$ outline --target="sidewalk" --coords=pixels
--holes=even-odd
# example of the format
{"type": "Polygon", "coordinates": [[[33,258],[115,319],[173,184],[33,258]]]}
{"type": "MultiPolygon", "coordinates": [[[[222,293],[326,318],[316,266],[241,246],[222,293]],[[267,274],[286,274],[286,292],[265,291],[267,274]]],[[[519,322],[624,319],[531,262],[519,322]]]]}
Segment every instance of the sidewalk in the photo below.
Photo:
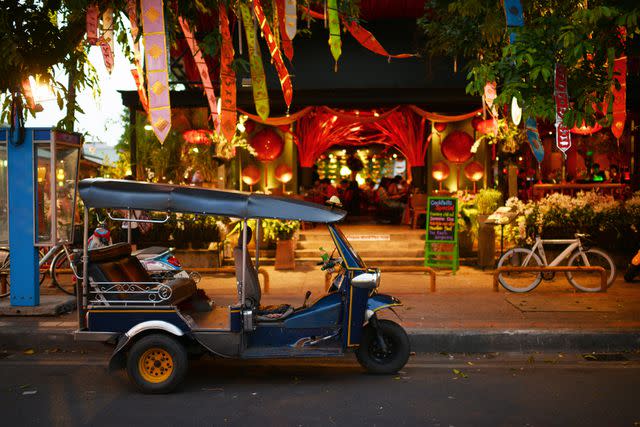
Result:
{"type": "MultiPolygon", "coordinates": [[[[429,292],[428,275],[420,273],[383,273],[379,293],[389,293],[401,299],[405,306],[395,308],[411,337],[414,351],[424,352],[560,351],[578,350],[594,351],[635,350],[640,348],[640,283],[630,284],[623,282],[621,273],[606,293],[575,293],[562,274],[553,281],[541,283],[538,288],[527,294],[513,294],[502,290],[497,293],[492,290],[492,272],[463,267],[456,275],[442,271],[437,274],[437,292],[429,292]]],[[[60,316],[44,318],[0,317],[0,348],[15,348],[40,347],[44,348],[103,349],[102,344],[73,343],[71,335],[77,321],[76,312],[60,316]]],[[[262,304],[286,302],[299,307],[307,290],[312,291],[311,302],[324,294],[324,274],[316,268],[291,272],[274,271],[272,267],[266,267],[270,276],[270,293],[263,295],[262,304]]],[[[235,277],[230,276],[205,276],[199,285],[221,306],[235,301],[235,277]]],[[[392,312],[385,310],[383,316],[396,318],[392,312]]]]}

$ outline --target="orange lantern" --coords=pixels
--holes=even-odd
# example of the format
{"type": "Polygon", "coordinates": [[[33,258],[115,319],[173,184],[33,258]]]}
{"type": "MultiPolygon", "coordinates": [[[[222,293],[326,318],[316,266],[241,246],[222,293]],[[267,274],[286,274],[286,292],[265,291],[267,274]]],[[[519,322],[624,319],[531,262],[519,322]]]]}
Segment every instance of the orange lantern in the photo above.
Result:
{"type": "Polygon", "coordinates": [[[450,173],[450,169],[447,163],[443,161],[440,161],[433,164],[432,169],[432,176],[439,184],[439,191],[442,191],[442,181],[448,178],[450,173]]]}
{"type": "Polygon", "coordinates": [[[480,116],[475,116],[471,121],[471,125],[476,132],[477,130],[478,132],[480,123],[483,122],[483,118],[480,116]]]}
{"type": "Polygon", "coordinates": [[[480,133],[486,135],[492,133],[496,134],[498,127],[497,120],[493,118],[489,118],[491,119],[481,120],[477,123],[477,127],[475,129],[480,133]]]}
{"type": "MultiPolygon", "coordinates": [[[[454,131],[447,136],[441,143],[441,151],[443,156],[449,161],[458,165],[465,163],[467,161],[473,156],[471,149],[474,143],[473,138],[468,133],[461,131],[454,131]]],[[[457,171],[457,190],[460,186],[460,167],[458,166],[457,171]]]]}
{"type": "Polygon", "coordinates": [[[602,126],[597,123],[594,124],[594,126],[587,126],[583,120],[581,126],[575,126],[571,129],[571,133],[582,135],[590,135],[599,131],[602,129],[602,126]]]}
{"type": "Polygon", "coordinates": [[[447,123],[441,122],[436,122],[435,124],[434,122],[434,127],[437,132],[443,132],[445,131],[447,127],[447,123]]]}
{"type": "Polygon", "coordinates": [[[476,193],[476,183],[483,178],[484,174],[484,169],[481,163],[477,162],[478,161],[473,161],[466,165],[464,169],[464,173],[467,179],[473,182],[473,192],[476,193]]]}
{"type": "Polygon", "coordinates": [[[261,161],[266,162],[273,161],[281,155],[284,145],[282,137],[270,127],[266,127],[252,136],[250,144],[254,149],[256,153],[256,157],[261,161]]]}
{"type": "Polygon", "coordinates": [[[190,144],[201,145],[210,145],[212,140],[213,132],[207,129],[194,129],[188,130],[183,132],[182,135],[186,142],[190,144]]]}
{"type": "Polygon", "coordinates": [[[293,178],[292,168],[285,164],[281,164],[276,167],[275,171],[275,175],[276,179],[282,183],[282,188],[284,194],[285,191],[286,184],[293,178]]]}
{"type": "Polygon", "coordinates": [[[250,165],[242,169],[242,181],[246,184],[250,186],[250,191],[253,192],[253,187],[260,179],[260,171],[255,165],[250,165]]]}

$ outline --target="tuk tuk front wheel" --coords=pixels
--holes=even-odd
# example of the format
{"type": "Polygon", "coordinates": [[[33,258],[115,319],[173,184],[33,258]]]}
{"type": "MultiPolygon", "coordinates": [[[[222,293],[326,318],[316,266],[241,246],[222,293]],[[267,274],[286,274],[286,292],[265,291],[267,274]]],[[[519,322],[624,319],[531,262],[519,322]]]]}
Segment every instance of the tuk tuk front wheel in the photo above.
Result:
{"type": "Polygon", "coordinates": [[[155,394],[171,392],[180,384],[186,375],[188,362],[187,352],[183,345],[175,339],[163,334],[150,334],[135,342],[128,353],[127,360],[127,370],[129,377],[142,392],[155,394]]]}
{"type": "Polygon", "coordinates": [[[365,326],[362,340],[360,346],[356,351],[356,355],[359,362],[368,372],[375,374],[393,374],[402,369],[409,359],[410,353],[410,344],[409,339],[404,329],[399,325],[392,321],[384,319],[377,319],[377,326],[378,330],[370,323],[365,326]],[[384,342],[386,348],[382,348],[379,339],[378,334],[380,334],[384,342]]]}

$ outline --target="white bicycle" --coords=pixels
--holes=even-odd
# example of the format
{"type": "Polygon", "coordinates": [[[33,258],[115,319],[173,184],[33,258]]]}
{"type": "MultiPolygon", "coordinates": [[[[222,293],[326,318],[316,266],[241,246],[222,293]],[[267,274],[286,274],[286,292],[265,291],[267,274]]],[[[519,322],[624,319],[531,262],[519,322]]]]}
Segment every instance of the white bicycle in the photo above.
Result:
{"type": "MultiPolygon", "coordinates": [[[[544,266],[558,266],[568,257],[567,266],[600,266],[604,268],[607,276],[607,288],[613,283],[616,273],[615,265],[609,255],[601,249],[588,247],[582,243],[582,239],[588,237],[583,234],[576,234],[574,239],[542,239],[538,236],[532,248],[514,248],[506,252],[500,259],[497,268],[511,266],[533,267],[544,266]],[[569,245],[549,263],[545,255],[544,244],[561,245],[569,245]]],[[[500,273],[498,277],[500,284],[509,291],[520,293],[531,291],[543,280],[553,280],[556,272],[525,272],[509,271],[500,273]]],[[[601,290],[600,275],[592,272],[577,272],[565,272],[566,277],[570,284],[580,291],[589,292],[597,292],[601,290]]]]}

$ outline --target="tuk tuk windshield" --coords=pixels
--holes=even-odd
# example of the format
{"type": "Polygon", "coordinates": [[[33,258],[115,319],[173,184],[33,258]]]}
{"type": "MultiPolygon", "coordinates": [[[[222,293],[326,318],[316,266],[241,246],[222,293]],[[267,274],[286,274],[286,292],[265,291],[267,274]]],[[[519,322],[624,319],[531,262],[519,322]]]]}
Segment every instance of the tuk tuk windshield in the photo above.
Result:
{"type": "Polygon", "coordinates": [[[331,232],[334,237],[335,243],[339,251],[343,257],[347,268],[360,268],[365,269],[366,267],[365,263],[353,248],[341,230],[336,226],[336,225],[332,224],[328,226],[331,232]]]}

